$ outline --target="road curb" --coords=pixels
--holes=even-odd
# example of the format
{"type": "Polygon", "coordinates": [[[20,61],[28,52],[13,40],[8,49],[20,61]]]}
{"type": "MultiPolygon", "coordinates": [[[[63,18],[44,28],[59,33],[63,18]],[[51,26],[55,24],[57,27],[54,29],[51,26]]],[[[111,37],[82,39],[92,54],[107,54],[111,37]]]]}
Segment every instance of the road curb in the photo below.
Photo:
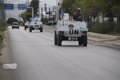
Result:
{"type": "Polygon", "coordinates": [[[120,38],[120,36],[116,36],[112,35],[102,34],[90,32],[88,32],[88,36],[93,37],[106,39],[115,40],[119,40],[120,38]]]}
{"type": "Polygon", "coordinates": [[[101,39],[103,40],[96,38],[89,38],[88,36],[88,40],[94,42],[98,42],[100,44],[98,45],[108,46],[106,47],[111,47],[120,48],[120,42],[119,44],[120,40],[108,40],[110,41],[105,40],[101,39]]]}

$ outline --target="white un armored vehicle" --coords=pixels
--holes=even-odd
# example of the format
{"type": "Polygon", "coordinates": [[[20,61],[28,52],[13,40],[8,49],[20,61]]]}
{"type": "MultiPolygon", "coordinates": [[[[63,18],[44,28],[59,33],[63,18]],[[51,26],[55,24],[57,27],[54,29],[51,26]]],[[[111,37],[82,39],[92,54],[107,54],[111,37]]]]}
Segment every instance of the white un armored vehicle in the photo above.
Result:
{"type": "Polygon", "coordinates": [[[62,45],[62,41],[78,41],[78,44],[83,46],[86,47],[87,45],[87,31],[88,33],[87,23],[84,21],[72,21],[66,20],[68,21],[65,20],[63,21],[59,21],[57,24],[56,28],[54,32],[54,44],[60,46],[62,45]]]}
{"type": "Polygon", "coordinates": [[[34,21],[33,19],[31,23],[30,21],[29,28],[29,32],[32,32],[32,30],[40,30],[40,32],[43,32],[43,25],[41,21],[37,19],[34,19],[34,21]]]}
{"type": "Polygon", "coordinates": [[[29,29],[30,22],[26,22],[24,26],[25,31],[28,27],[29,29]]]}

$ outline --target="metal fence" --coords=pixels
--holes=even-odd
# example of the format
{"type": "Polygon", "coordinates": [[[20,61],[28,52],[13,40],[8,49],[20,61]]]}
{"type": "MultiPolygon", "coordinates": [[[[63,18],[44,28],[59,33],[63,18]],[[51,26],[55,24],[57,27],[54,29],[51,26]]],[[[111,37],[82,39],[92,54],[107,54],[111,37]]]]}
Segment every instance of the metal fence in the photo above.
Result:
{"type": "Polygon", "coordinates": [[[4,0],[0,0],[0,24],[6,23],[5,22],[5,17],[4,4],[4,0]]]}

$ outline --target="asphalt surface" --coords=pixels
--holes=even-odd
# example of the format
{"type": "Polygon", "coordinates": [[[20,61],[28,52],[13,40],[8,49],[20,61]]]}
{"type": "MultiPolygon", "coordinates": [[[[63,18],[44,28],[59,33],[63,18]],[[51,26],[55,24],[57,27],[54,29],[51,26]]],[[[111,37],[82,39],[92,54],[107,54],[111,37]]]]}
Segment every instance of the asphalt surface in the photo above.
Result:
{"type": "Polygon", "coordinates": [[[10,49],[10,53],[11,55],[13,60],[12,61],[18,64],[18,68],[13,72],[12,80],[120,80],[120,50],[110,48],[99,46],[92,44],[88,44],[88,47],[84,47],[78,46],[78,43],[76,42],[63,42],[63,45],[60,47],[54,45],[54,34],[49,32],[49,27],[47,33],[47,28],[44,28],[45,31],[42,33],[36,30],[31,33],[27,30],[25,31],[22,27],[19,29],[11,29],[11,27],[10,26],[8,30],[9,36],[10,49]]]}

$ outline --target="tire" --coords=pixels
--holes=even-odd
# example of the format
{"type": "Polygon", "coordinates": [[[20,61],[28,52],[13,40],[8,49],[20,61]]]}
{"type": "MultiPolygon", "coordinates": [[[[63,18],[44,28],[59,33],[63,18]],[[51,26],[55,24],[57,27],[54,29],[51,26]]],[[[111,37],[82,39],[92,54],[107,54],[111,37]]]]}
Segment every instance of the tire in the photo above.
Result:
{"type": "Polygon", "coordinates": [[[29,28],[29,32],[32,32],[32,28],[29,28]]]}
{"type": "Polygon", "coordinates": [[[78,41],[79,46],[81,46],[83,41],[82,42],[82,37],[80,37],[79,36],[78,41]]]}
{"type": "Polygon", "coordinates": [[[59,36],[57,38],[57,45],[60,46],[62,45],[62,38],[63,37],[59,36]]]}
{"type": "Polygon", "coordinates": [[[57,36],[55,32],[54,35],[54,45],[57,45],[57,36]]]}
{"type": "Polygon", "coordinates": [[[28,28],[24,27],[25,30],[28,28]]]}
{"type": "Polygon", "coordinates": [[[43,28],[40,28],[40,32],[43,32],[43,28]]]}
{"type": "Polygon", "coordinates": [[[87,46],[87,36],[83,36],[82,39],[83,43],[82,41],[83,47],[85,47],[87,46]]]}

